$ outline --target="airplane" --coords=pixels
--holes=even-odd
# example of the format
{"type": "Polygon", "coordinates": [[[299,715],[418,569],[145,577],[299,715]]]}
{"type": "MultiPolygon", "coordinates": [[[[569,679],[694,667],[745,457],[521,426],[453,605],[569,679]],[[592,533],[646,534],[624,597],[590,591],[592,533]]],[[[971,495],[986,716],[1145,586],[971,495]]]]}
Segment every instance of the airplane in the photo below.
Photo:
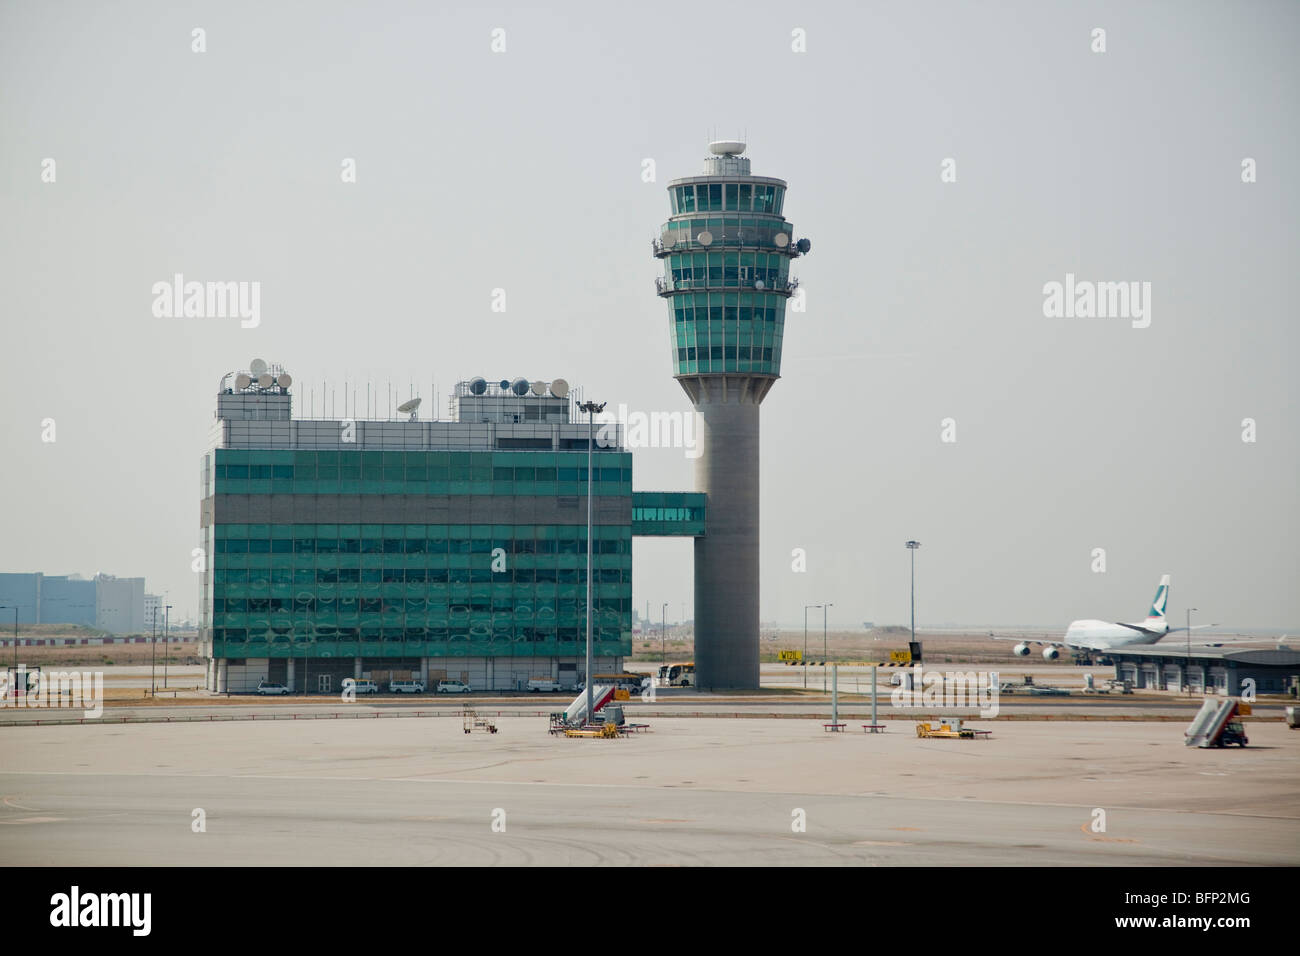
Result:
{"type": "MultiPolygon", "coordinates": [[[[1030,644],[1043,646],[1042,655],[1048,661],[1059,659],[1061,648],[1090,651],[1101,651],[1129,646],[1154,644],[1168,634],[1189,630],[1184,627],[1169,627],[1166,615],[1171,575],[1166,574],[1161,577],[1158,588],[1147,616],[1142,623],[1109,622],[1097,620],[1076,620],[1070,624],[1062,641],[1032,640],[1007,637],[995,637],[999,640],[1020,640],[1012,650],[1016,656],[1025,657],[1030,655],[1030,644]]],[[[1212,624],[1194,625],[1192,629],[1216,626],[1212,624]]]]}

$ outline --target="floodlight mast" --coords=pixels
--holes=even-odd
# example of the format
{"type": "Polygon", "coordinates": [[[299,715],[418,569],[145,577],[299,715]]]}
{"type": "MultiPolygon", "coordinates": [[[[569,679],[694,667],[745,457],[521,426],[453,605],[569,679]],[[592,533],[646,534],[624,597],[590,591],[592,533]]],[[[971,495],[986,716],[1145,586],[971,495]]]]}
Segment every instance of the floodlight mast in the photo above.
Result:
{"type": "Polygon", "coordinates": [[[588,414],[589,430],[587,480],[587,550],[586,573],[586,665],[585,676],[586,706],[586,723],[594,723],[593,702],[592,648],[592,517],[594,426],[594,414],[602,412],[607,404],[603,402],[586,401],[579,404],[579,409],[588,414]]]}

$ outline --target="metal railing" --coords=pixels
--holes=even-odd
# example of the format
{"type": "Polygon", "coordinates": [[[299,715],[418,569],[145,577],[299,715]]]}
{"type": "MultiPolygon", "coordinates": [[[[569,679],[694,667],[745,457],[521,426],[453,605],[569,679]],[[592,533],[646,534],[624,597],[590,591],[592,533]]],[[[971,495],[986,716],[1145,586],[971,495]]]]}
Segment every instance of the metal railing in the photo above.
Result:
{"type": "Polygon", "coordinates": [[[715,280],[703,279],[687,279],[677,280],[667,277],[656,277],[655,284],[657,294],[663,296],[682,291],[769,292],[791,295],[798,289],[799,279],[778,280],[759,287],[753,283],[730,285],[726,285],[715,280]]]}

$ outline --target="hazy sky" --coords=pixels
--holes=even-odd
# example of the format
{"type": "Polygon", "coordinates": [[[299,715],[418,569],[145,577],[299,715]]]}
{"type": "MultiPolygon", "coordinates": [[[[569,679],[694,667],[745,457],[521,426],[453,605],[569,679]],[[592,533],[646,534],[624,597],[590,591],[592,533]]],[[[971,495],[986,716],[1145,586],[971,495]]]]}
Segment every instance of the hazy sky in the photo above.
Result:
{"type": "MultiPolygon", "coordinates": [[[[428,3],[52,3],[0,2],[0,449],[0,570],[142,575],[186,614],[197,608],[198,475],[221,375],[258,356],[284,364],[300,384],[358,382],[445,393],[459,377],[569,379],[593,397],[647,412],[690,408],[671,374],[666,305],[654,295],[650,242],[668,213],[667,180],[700,173],[710,135],[747,138],[754,173],[789,180],[785,214],[814,247],[795,267],[807,291],[807,312],[787,314],[783,376],[763,405],[763,619],[798,624],[804,603],[833,602],[831,628],[908,620],[908,538],[917,538],[918,621],[1061,625],[1076,617],[1137,618],[1164,572],[1173,574],[1170,615],[1256,628],[1300,625],[1296,301],[1300,7],[1293,3],[843,3],[455,5],[428,3]],[[236,319],[154,318],[152,284],[180,272],[188,279],[261,282],[260,326],[245,330],[236,319]],[[1122,318],[1045,318],[1043,286],[1073,273],[1081,281],[1150,283],[1149,328],[1122,318]],[[507,312],[491,312],[492,289],[506,289],[507,312]],[[806,549],[807,572],[791,571],[792,549],[806,549]],[[341,182],[343,159],[356,159],[357,182],[341,182]],[[192,52],[194,28],[206,30],[206,52],[192,52]],[[1257,182],[1243,183],[1243,159],[1254,159],[1257,182]],[[642,182],[644,159],[654,159],[657,182],[642,182]],[[956,182],[940,181],[946,158],[955,160],[956,182]],[[505,52],[492,52],[493,29],[504,28],[505,52]],[[1105,548],[1106,573],[1093,571],[1095,548],[1105,548]],[[42,182],[43,160],[55,160],[55,182],[42,182]]],[[[638,540],[633,601],[676,620],[693,597],[690,541],[638,540]]],[[[636,489],[690,489],[693,467],[680,449],[636,452],[636,489]]]]}

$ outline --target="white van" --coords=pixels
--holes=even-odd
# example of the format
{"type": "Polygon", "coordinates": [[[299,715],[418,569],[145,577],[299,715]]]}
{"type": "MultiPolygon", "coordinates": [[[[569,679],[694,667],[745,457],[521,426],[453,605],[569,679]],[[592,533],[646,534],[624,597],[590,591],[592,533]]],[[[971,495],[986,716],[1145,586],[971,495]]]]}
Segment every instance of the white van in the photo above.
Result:
{"type": "Polygon", "coordinates": [[[414,694],[423,693],[426,689],[426,685],[421,681],[412,679],[410,680],[395,680],[390,681],[388,689],[390,693],[405,693],[414,694]]]}
{"type": "Polygon", "coordinates": [[[440,680],[437,685],[436,690],[437,693],[467,693],[471,692],[471,687],[459,680],[450,679],[452,680],[440,680]]]}
{"type": "Polygon", "coordinates": [[[350,689],[354,690],[356,695],[369,694],[373,695],[379,693],[379,687],[373,680],[367,679],[361,679],[345,678],[341,684],[345,693],[350,689]]]}

